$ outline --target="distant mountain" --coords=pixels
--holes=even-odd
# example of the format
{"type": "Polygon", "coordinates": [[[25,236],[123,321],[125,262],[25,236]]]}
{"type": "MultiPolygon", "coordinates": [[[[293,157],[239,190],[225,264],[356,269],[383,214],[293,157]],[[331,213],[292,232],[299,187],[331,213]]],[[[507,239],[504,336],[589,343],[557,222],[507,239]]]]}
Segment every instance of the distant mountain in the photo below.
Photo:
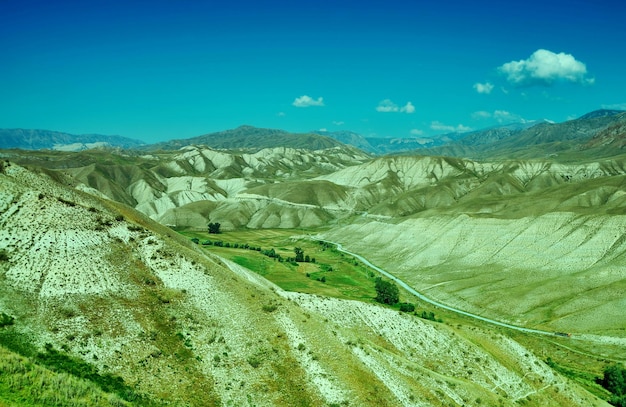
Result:
{"type": "Polygon", "coordinates": [[[504,127],[488,129],[470,133],[463,138],[447,145],[421,150],[421,154],[452,156],[476,159],[505,159],[518,158],[529,159],[544,158],[550,156],[558,156],[564,159],[574,159],[584,153],[585,157],[603,157],[621,154],[621,150],[601,148],[602,142],[590,143],[593,138],[601,132],[613,125],[626,121],[626,112],[612,111],[617,113],[609,115],[609,111],[596,111],[585,115],[580,118],[561,123],[553,123],[544,121],[527,128],[504,127]]]}
{"type": "Polygon", "coordinates": [[[373,145],[369,143],[367,139],[357,133],[349,131],[338,131],[334,132],[322,131],[316,131],[312,133],[314,133],[323,136],[329,137],[334,139],[344,144],[350,145],[358,148],[363,151],[371,153],[379,153],[378,149],[376,149],[373,145]]]}
{"type": "Polygon", "coordinates": [[[383,137],[364,137],[357,133],[349,131],[339,131],[335,132],[319,131],[313,133],[333,138],[342,143],[356,147],[363,151],[378,155],[391,154],[442,145],[453,141],[464,135],[460,133],[453,133],[428,137],[395,138],[383,137]]]}
{"type": "Polygon", "coordinates": [[[95,134],[77,135],[55,131],[26,129],[0,129],[0,149],[19,149],[34,150],[45,149],[65,151],[79,151],[93,148],[104,147],[111,147],[132,148],[144,145],[142,141],[119,136],[112,136],[95,134]]]}
{"type": "Polygon", "coordinates": [[[626,145],[626,114],[623,119],[609,126],[605,129],[599,132],[584,145],[582,149],[591,149],[595,148],[600,149],[608,149],[613,152],[622,150],[626,145]]]}
{"type": "Polygon", "coordinates": [[[173,150],[192,145],[205,145],[212,148],[236,150],[250,150],[257,151],[264,148],[285,147],[312,150],[317,150],[341,146],[344,144],[332,138],[312,133],[301,134],[295,133],[291,133],[282,130],[258,128],[251,126],[244,125],[235,129],[223,131],[186,139],[179,139],[145,146],[145,149],[152,150],[173,150]]]}
{"type": "Polygon", "coordinates": [[[599,110],[593,111],[582,116],[578,119],[588,119],[602,117],[614,116],[615,115],[626,112],[625,110],[616,110],[606,109],[603,109],[599,110]]]}
{"type": "Polygon", "coordinates": [[[453,142],[464,135],[461,133],[450,133],[428,137],[396,138],[365,138],[375,149],[378,154],[392,154],[423,149],[447,144],[453,142]]]}

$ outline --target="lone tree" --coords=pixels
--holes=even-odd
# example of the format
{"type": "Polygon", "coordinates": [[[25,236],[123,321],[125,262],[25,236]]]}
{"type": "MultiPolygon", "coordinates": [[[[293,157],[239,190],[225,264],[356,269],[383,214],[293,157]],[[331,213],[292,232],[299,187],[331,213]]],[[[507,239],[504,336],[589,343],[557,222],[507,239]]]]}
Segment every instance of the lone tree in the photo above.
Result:
{"type": "Polygon", "coordinates": [[[294,248],[295,257],[295,261],[298,262],[304,262],[305,260],[304,256],[304,252],[301,248],[297,247],[294,248]]]}
{"type": "Polygon", "coordinates": [[[378,276],[375,283],[375,287],[377,295],[375,298],[376,301],[385,304],[393,305],[399,302],[399,290],[397,286],[392,282],[383,280],[378,276]]]}
{"type": "Polygon", "coordinates": [[[220,232],[220,223],[216,223],[218,222],[214,223],[209,223],[208,226],[208,232],[211,234],[219,234],[220,232]]]}

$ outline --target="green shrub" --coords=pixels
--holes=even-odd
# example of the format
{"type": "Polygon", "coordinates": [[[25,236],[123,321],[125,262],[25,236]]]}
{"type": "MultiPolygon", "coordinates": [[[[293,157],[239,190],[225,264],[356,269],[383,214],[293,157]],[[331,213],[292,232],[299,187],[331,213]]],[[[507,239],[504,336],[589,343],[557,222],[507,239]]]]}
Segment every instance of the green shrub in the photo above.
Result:
{"type": "Polygon", "coordinates": [[[262,311],[270,313],[276,311],[278,307],[274,304],[267,304],[262,306],[262,311]]]}
{"type": "Polygon", "coordinates": [[[416,309],[415,308],[414,304],[410,303],[401,303],[400,306],[400,311],[403,312],[412,312],[416,309]]]}
{"type": "Polygon", "coordinates": [[[256,356],[250,356],[249,358],[248,356],[247,362],[254,368],[258,368],[261,364],[261,360],[256,356]]]}
{"type": "Polygon", "coordinates": [[[3,250],[0,250],[0,261],[9,261],[9,257],[8,254],[5,249],[1,249],[3,250]]]}
{"type": "Polygon", "coordinates": [[[10,316],[3,312],[0,312],[0,328],[2,327],[9,326],[14,324],[14,317],[10,316]]]}

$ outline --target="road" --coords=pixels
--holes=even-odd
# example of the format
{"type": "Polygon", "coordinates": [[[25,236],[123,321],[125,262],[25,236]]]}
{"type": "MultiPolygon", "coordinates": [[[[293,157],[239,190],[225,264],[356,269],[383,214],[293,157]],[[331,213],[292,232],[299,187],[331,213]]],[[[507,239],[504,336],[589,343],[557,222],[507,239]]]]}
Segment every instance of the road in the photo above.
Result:
{"type": "Polygon", "coordinates": [[[513,325],[474,314],[463,310],[458,309],[436,301],[429,298],[420,293],[400,279],[379,267],[373,264],[368,260],[359,254],[353,253],[343,248],[343,246],[339,243],[323,240],[329,243],[336,245],[337,250],[350,255],[359,260],[376,271],[394,281],[400,286],[410,293],[414,295],[421,300],[428,303],[455,313],[479,320],[491,324],[519,331],[527,333],[539,334],[540,335],[556,336],[554,332],[522,327],[513,325]]]}

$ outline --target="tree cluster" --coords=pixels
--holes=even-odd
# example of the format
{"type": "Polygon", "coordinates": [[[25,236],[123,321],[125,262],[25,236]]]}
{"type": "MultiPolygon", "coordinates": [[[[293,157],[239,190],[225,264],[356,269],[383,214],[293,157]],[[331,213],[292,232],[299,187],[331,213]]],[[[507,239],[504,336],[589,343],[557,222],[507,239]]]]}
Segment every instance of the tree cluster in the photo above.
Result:
{"type": "Polygon", "coordinates": [[[605,367],[603,377],[600,381],[600,384],[606,389],[612,393],[612,396],[608,400],[610,404],[620,407],[626,407],[626,369],[619,365],[616,364],[605,367]]]}
{"type": "Polygon", "coordinates": [[[208,230],[209,234],[219,234],[220,232],[220,228],[221,224],[217,222],[214,223],[212,222],[208,224],[208,230]]]}
{"type": "Polygon", "coordinates": [[[287,256],[286,261],[292,263],[308,262],[315,263],[316,259],[315,258],[311,258],[309,255],[305,255],[303,249],[296,247],[295,246],[294,251],[295,256],[293,257],[288,257],[287,256]]]}
{"type": "Polygon", "coordinates": [[[378,277],[375,282],[375,288],[377,295],[375,298],[375,301],[385,304],[394,305],[399,302],[399,290],[397,286],[393,283],[389,281],[383,280],[382,278],[378,277]]]}

